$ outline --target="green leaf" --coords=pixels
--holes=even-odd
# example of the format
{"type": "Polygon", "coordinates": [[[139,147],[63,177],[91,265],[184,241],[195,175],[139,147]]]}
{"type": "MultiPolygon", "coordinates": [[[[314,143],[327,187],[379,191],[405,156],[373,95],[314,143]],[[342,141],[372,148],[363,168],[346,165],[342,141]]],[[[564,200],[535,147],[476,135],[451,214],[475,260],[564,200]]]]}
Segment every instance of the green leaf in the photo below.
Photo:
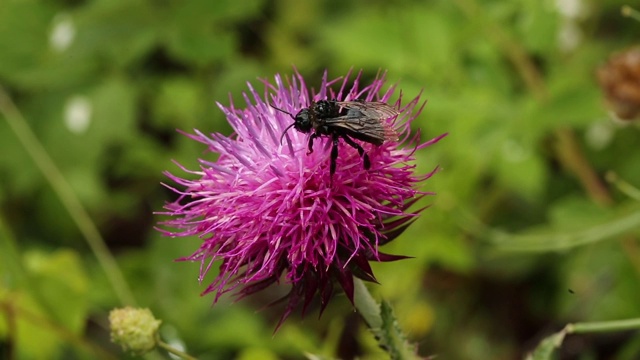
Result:
{"type": "Polygon", "coordinates": [[[62,93],[51,96],[36,97],[28,109],[28,116],[47,150],[85,204],[98,205],[106,198],[100,177],[103,164],[103,157],[112,146],[126,144],[134,140],[137,133],[135,122],[135,89],[121,78],[106,78],[103,83],[90,88],[77,89],[72,92],[62,93]]]}
{"type": "Polygon", "coordinates": [[[178,59],[192,63],[198,66],[203,66],[214,61],[229,60],[236,46],[236,39],[234,35],[221,29],[208,26],[200,26],[197,24],[185,24],[180,27],[171,29],[168,33],[167,46],[170,53],[178,59]]]}
{"type": "Polygon", "coordinates": [[[73,20],[77,30],[77,37],[68,51],[68,58],[91,59],[109,67],[124,67],[142,59],[158,42],[158,27],[162,26],[157,10],[148,1],[136,1],[116,0],[114,1],[100,1],[92,2],[73,14],[73,20]]]}
{"type": "Polygon", "coordinates": [[[170,54],[179,59],[201,67],[217,61],[230,60],[238,45],[237,35],[235,31],[231,31],[226,27],[227,23],[250,17],[257,13],[262,1],[253,1],[240,3],[231,1],[216,1],[196,0],[185,2],[178,2],[171,10],[171,22],[165,25],[164,29],[166,45],[170,54]]]}
{"type": "Polygon", "coordinates": [[[553,352],[562,345],[562,343],[566,334],[565,330],[559,332],[545,338],[540,343],[533,352],[527,355],[526,360],[548,360],[552,359],[553,352]]]}
{"type": "Polygon", "coordinates": [[[520,16],[517,23],[517,30],[520,34],[519,38],[524,42],[525,47],[531,51],[539,53],[553,53],[557,47],[561,17],[559,13],[552,3],[547,1],[528,0],[519,2],[524,5],[518,13],[520,16]]]}
{"type": "Polygon", "coordinates": [[[33,162],[32,158],[28,155],[23,146],[16,137],[15,134],[1,115],[0,118],[0,142],[4,153],[12,155],[10,156],[0,156],[0,181],[4,185],[0,188],[0,192],[6,191],[6,193],[0,193],[0,199],[3,200],[13,197],[17,197],[28,196],[32,194],[35,187],[43,182],[43,177],[33,162]]]}
{"type": "Polygon", "coordinates": [[[43,3],[23,1],[1,1],[0,6],[0,49],[0,78],[16,79],[21,72],[37,67],[40,61],[40,56],[47,51],[47,32],[55,10],[50,6],[43,3]]]}
{"type": "Polygon", "coordinates": [[[154,114],[153,119],[159,125],[171,128],[192,129],[197,122],[197,116],[205,112],[202,108],[205,101],[205,97],[197,83],[188,78],[178,77],[165,79],[160,86],[158,95],[154,102],[153,112],[154,114]]]}
{"type": "Polygon", "coordinates": [[[545,188],[547,175],[545,165],[542,159],[535,153],[533,148],[525,143],[517,141],[516,139],[504,139],[500,153],[501,156],[497,158],[493,166],[499,182],[505,187],[516,191],[525,198],[532,201],[539,197],[545,188]]]}
{"type": "Polygon", "coordinates": [[[339,66],[347,68],[355,64],[359,67],[376,69],[383,65],[391,71],[416,74],[448,77],[453,73],[440,71],[444,67],[452,69],[457,58],[454,54],[455,46],[451,34],[455,33],[453,22],[442,13],[434,13],[432,5],[417,5],[391,9],[373,6],[355,10],[359,16],[352,16],[351,12],[344,13],[334,21],[332,25],[322,28],[323,34],[320,39],[324,51],[334,56],[339,66]]]}
{"type": "Polygon", "coordinates": [[[66,328],[75,333],[80,333],[84,328],[88,307],[87,298],[89,287],[89,282],[79,256],[76,252],[69,250],[58,250],[50,254],[38,252],[29,252],[25,254],[25,263],[48,302],[51,307],[56,310],[56,314],[61,322],[66,328]]]}
{"type": "MultiPolygon", "coordinates": [[[[28,252],[24,255],[25,267],[29,274],[28,278],[35,293],[26,293],[21,290],[9,292],[8,289],[0,289],[2,300],[14,303],[17,308],[15,314],[17,321],[16,347],[23,358],[56,358],[55,354],[59,352],[62,346],[69,343],[69,337],[66,333],[73,334],[75,338],[80,338],[86,323],[89,306],[88,298],[89,282],[78,254],[69,250],[59,250],[51,253],[35,252],[28,252]]],[[[7,332],[6,323],[2,322],[0,326],[0,334],[6,336],[7,332]]]]}
{"type": "MultiPolygon", "coordinates": [[[[17,1],[2,1],[0,5],[0,58],[0,77],[19,88],[33,88],[40,91],[52,87],[59,88],[83,80],[93,69],[95,64],[84,57],[75,55],[71,56],[66,52],[55,50],[52,44],[53,33],[57,19],[65,13],[60,12],[56,13],[56,8],[41,2],[17,1]]],[[[73,31],[73,24],[67,27],[67,36],[73,31]]]]}
{"type": "Polygon", "coordinates": [[[490,230],[485,234],[492,243],[497,251],[534,252],[563,251],[576,247],[586,245],[616,237],[640,229],[640,211],[636,210],[629,212],[625,212],[607,221],[602,221],[598,224],[593,222],[584,224],[580,229],[575,230],[572,225],[570,229],[548,228],[537,229],[521,234],[511,234],[495,230],[490,230]]]}

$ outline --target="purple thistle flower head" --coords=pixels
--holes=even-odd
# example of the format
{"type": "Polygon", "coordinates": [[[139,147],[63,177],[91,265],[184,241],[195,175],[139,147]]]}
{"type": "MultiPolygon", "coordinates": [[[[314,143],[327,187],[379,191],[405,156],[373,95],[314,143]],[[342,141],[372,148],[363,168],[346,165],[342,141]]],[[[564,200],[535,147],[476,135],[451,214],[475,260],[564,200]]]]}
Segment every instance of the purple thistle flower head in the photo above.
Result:
{"type": "Polygon", "coordinates": [[[215,293],[215,302],[223,293],[234,291],[241,298],[264,289],[283,280],[292,287],[284,300],[288,300],[281,322],[300,304],[303,312],[317,295],[323,311],[332,296],[335,283],[339,284],[353,303],[353,276],[376,282],[369,261],[394,261],[405,257],[380,253],[378,247],[396,238],[416,217],[421,210],[409,211],[410,206],[427,193],[416,190],[417,185],[436,171],[422,175],[414,174],[414,152],[438,141],[443,135],[424,143],[419,143],[419,134],[410,134],[410,123],[420,114],[419,96],[402,105],[402,93],[393,106],[400,114],[383,120],[385,127],[394,129],[399,139],[390,139],[378,146],[367,142],[355,140],[370,157],[370,166],[366,170],[359,152],[341,139],[335,174],[330,174],[332,138],[323,136],[316,139],[313,153],[307,154],[308,134],[291,130],[280,140],[284,130],[292,124],[292,117],[274,108],[294,114],[320,100],[388,102],[394,91],[394,85],[383,93],[384,75],[376,78],[370,85],[362,86],[360,72],[348,87],[349,77],[328,81],[326,71],[318,92],[310,92],[301,75],[296,73],[291,80],[275,75],[275,85],[266,81],[263,96],[248,83],[249,92],[243,95],[246,107],[218,105],[235,131],[230,137],[217,133],[207,135],[197,130],[187,136],[207,146],[209,151],[219,154],[218,161],[200,160],[200,170],[191,171],[181,167],[193,180],[166,173],[181,189],[170,188],[180,195],[177,201],[166,205],[163,214],[173,217],[161,223],[166,229],[160,231],[169,236],[199,236],[202,240],[200,248],[190,256],[180,259],[201,262],[200,282],[216,260],[220,262],[219,274],[202,294],[215,293]]]}

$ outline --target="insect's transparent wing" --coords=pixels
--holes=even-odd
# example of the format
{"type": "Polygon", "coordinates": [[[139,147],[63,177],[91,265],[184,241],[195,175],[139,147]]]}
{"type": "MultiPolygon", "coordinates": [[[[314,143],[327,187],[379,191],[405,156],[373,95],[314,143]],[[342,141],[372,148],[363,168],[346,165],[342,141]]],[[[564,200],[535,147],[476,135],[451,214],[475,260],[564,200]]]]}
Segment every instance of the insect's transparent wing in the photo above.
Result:
{"type": "Polygon", "coordinates": [[[326,119],[324,119],[325,125],[341,128],[349,132],[350,135],[361,140],[380,145],[386,140],[397,140],[397,134],[386,120],[399,114],[398,110],[387,104],[380,102],[368,102],[352,101],[350,102],[336,102],[341,109],[343,113],[346,108],[346,113],[340,116],[326,119]]]}
{"type": "Polygon", "coordinates": [[[361,112],[365,116],[371,118],[377,118],[383,120],[385,120],[398,115],[399,113],[397,109],[385,103],[381,102],[348,101],[350,102],[337,102],[337,105],[343,108],[351,109],[355,109],[361,112]]]}

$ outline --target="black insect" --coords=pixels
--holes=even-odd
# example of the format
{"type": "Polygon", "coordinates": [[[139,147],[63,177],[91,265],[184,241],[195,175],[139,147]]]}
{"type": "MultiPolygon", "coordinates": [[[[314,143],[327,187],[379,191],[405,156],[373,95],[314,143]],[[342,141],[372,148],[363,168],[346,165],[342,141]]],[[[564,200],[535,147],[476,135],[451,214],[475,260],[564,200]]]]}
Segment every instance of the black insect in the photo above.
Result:
{"type": "Polygon", "coordinates": [[[371,166],[369,157],[362,147],[354,139],[373,144],[377,146],[381,145],[388,140],[396,140],[396,133],[385,120],[400,114],[394,107],[382,102],[368,102],[360,100],[342,102],[331,100],[323,100],[316,102],[312,102],[310,106],[301,110],[294,116],[290,113],[275,107],[273,108],[291,116],[294,122],[284,130],[280,142],[291,127],[302,133],[311,133],[308,142],[308,154],[313,153],[313,141],[317,138],[323,136],[330,136],[333,143],[331,153],[330,175],[335,173],[339,139],[342,138],[349,145],[356,149],[363,160],[365,170],[371,166]]]}

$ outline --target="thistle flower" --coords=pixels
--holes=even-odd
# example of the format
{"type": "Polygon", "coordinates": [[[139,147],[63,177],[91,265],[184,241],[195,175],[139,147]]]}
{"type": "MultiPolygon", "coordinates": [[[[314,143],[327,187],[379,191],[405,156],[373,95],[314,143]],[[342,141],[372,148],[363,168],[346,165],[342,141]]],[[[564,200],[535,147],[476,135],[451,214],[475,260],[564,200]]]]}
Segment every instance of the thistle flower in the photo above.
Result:
{"type": "Polygon", "coordinates": [[[265,89],[263,97],[250,83],[248,93],[243,94],[246,108],[218,104],[235,132],[231,137],[216,133],[207,135],[198,130],[186,136],[207,146],[209,151],[219,154],[218,161],[200,159],[200,170],[190,171],[179,165],[193,180],[166,173],[182,190],[170,187],[180,195],[177,201],[166,205],[163,214],[174,217],[162,223],[165,235],[176,237],[199,236],[203,241],[195,253],[180,260],[201,262],[200,282],[216,261],[220,261],[219,274],[202,294],[215,293],[215,303],[223,293],[234,291],[239,298],[258,292],[284,279],[292,288],[284,299],[288,301],[280,323],[300,304],[304,313],[311,301],[318,295],[323,312],[333,294],[335,283],[339,284],[353,304],[353,276],[369,281],[376,281],[368,261],[394,261],[405,257],[381,253],[378,248],[396,238],[421,212],[408,210],[418,199],[431,193],[418,191],[415,187],[434,173],[414,175],[414,152],[438,141],[444,134],[420,145],[419,134],[410,134],[410,123],[420,114],[419,96],[402,105],[402,93],[394,105],[400,114],[384,121],[398,133],[398,140],[388,141],[379,146],[360,143],[371,159],[371,167],[365,170],[359,152],[341,142],[335,175],[330,176],[330,157],[331,139],[324,137],[315,140],[314,153],[307,154],[308,135],[291,130],[280,143],[280,135],[293,121],[290,116],[274,109],[271,105],[294,114],[314,101],[333,99],[340,101],[360,100],[388,102],[394,91],[394,85],[383,93],[384,75],[375,79],[370,85],[361,86],[359,72],[348,89],[350,73],[343,79],[329,81],[325,72],[318,93],[310,92],[300,73],[289,80],[276,75],[274,85],[264,79],[265,89]]]}

